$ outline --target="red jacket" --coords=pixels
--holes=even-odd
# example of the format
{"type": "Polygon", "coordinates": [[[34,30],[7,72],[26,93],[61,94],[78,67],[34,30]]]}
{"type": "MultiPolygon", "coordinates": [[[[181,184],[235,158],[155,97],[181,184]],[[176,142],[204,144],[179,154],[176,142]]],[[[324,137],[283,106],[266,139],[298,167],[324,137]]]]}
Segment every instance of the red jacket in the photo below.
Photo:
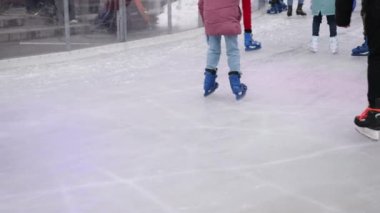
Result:
{"type": "Polygon", "coordinates": [[[205,30],[207,35],[237,35],[241,33],[241,27],[240,23],[241,17],[241,13],[239,5],[240,0],[199,0],[198,5],[200,14],[203,20],[205,26],[205,30]]]}

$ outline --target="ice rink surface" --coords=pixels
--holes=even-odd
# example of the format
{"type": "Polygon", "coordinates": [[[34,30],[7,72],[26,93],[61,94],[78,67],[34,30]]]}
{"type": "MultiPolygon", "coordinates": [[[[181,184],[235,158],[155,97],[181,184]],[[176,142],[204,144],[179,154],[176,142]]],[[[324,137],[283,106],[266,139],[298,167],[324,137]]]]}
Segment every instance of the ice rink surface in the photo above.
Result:
{"type": "Polygon", "coordinates": [[[340,53],[332,56],[328,48],[328,27],[325,18],[321,26],[320,52],[314,54],[309,52],[312,16],[307,6],[308,17],[288,17],[284,14],[268,16],[262,10],[253,17],[253,36],[263,43],[263,49],[256,52],[244,52],[241,38],[242,81],[249,86],[245,99],[237,102],[230,90],[227,73],[226,56],[222,57],[218,76],[219,88],[211,97],[204,98],[202,88],[206,49],[205,37],[202,29],[137,41],[63,53],[0,61],[0,213],[247,213],[378,213],[380,209],[380,144],[363,137],[354,130],[353,120],[366,106],[366,57],[350,57],[351,49],[362,43],[362,26],[358,10],[354,14],[351,28],[338,30],[340,53]]]}

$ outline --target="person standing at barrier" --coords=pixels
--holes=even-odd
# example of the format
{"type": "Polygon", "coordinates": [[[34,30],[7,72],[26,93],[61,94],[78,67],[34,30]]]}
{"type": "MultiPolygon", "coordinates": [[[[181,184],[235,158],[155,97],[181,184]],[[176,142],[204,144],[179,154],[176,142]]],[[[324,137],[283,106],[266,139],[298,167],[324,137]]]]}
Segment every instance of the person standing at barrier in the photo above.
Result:
{"type": "MultiPolygon", "coordinates": [[[[64,22],[64,0],[55,0],[55,4],[57,9],[57,14],[58,22],[61,24],[65,23],[64,22]]],[[[79,22],[78,21],[76,18],[75,7],[74,0],[68,0],[69,6],[69,19],[71,24],[75,24],[79,22]]]]}
{"type": "MultiPolygon", "coordinates": [[[[361,115],[355,117],[354,121],[356,129],[362,134],[372,139],[376,140],[380,140],[380,0],[362,0],[362,14],[364,17],[366,35],[367,35],[369,51],[368,60],[368,72],[367,76],[368,82],[368,91],[367,96],[368,102],[368,106],[361,115]]],[[[347,27],[350,25],[350,21],[355,1],[349,0],[336,0],[336,17],[338,26],[347,27]]]]}
{"type": "Polygon", "coordinates": [[[25,0],[26,9],[27,13],[32,14],[36,13],[38,8],[37,7],[39,1],[37,0],[25,0]]]}
{"type": "Polygon", "coordinates": [[[248,51],[257,50],[261,48],[261,43],[253,39],[252,31],[251,16],[252,15],[251,8],[252,8],[251,4],[251,0],[242,0],[243,17],[244,31],[244,40],[245,50],[248,51]]]}
{"type": "Polygon", "coordinates": [[[216,82],[217,74],[217,68],[221,53],[221,40],[223,36],[224,38],[227,50],[228,65],[230,69],[229,78],[231,89],[237,100],[239,100],[245,96],[247,90],[247,86],[240,82],[241,75],[240,68],[240,53],[238,43],[238,36],[242,32],[240,23],[241,19],[241,13],[239,5],[239,0],[199,0],[198,5],[200,14],[204,23],[207,41],[208,45],[207,62],[204,75],[205,75],[204,82],[204,96],[207,96],[214,92],[218,87],[218,83],[216,82]]]}

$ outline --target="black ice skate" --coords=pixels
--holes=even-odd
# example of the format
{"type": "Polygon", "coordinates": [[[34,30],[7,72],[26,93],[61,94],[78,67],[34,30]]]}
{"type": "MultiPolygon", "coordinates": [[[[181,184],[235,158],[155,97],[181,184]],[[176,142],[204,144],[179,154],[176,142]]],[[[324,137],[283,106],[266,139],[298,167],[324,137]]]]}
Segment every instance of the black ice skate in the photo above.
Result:
{"type": "Polygon", "coordinates": [[[358,132],[374,140],[379,140],[380,138],[380,108],[368,108],[360,115],[355,117],[355,118],[354,122],[356,126],[355,127],[358,132]]]}

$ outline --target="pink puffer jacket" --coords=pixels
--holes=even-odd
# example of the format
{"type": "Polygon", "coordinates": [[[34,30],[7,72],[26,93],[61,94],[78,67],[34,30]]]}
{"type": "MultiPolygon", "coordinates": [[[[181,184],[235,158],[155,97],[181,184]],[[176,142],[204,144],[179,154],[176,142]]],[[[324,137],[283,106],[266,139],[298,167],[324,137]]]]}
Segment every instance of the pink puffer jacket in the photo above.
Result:
{"type": "Polygon", "coordinates": [[[240,22],[241,18],[241,13],[239,5],[239,0],[199,0],[198,5],[200,14],[201,14],[205,27],[206,35],[237,35],[241,33],[241,26],[240,22]]]}

